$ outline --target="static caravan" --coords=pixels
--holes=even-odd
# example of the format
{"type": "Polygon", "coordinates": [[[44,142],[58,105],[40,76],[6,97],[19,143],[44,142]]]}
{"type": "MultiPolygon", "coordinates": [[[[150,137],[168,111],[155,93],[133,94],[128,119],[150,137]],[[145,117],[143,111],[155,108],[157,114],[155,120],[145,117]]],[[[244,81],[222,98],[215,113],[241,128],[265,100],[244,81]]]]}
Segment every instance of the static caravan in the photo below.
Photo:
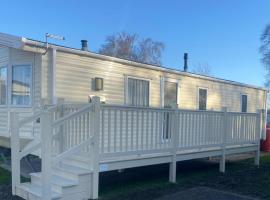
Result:
{"type": "Polygon", "coordinates": [[[254,152],[255,158],[255,164],[259,165],[259,152],[260,138],[264,138],[267,90],[264,88],[207,76],[135,62],[93,53],[84,48],[78,49],[51,44],[6,34],[0,34],[0,136],[1,146],[10,147],[12,152],[12,193],[26,199],[94,199],[98,197],[98,181],[99,173],[112,170],[164,163],[169,163],[169,180],[174,183],[176,179],[176,162],[191,159],[215,156],[220,157],[220,171],[224,173],[226,155],[248,152],[254,152]],[[42,160],[42,168],[41,172],[31,174],[31,183],[20,183],[20,159],[29,154],[39,155],[42,160]]]}

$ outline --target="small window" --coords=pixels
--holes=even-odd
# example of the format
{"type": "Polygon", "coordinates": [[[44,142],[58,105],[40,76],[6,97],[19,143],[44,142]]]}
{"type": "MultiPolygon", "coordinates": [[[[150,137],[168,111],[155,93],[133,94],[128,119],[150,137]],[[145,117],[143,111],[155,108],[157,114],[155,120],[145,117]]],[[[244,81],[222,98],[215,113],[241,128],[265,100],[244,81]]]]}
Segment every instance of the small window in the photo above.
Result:
{"type": "Polygon", "coordinates": [[[28,106],[31,105],[31,96],[32,74],[32,70],[30,65],[17,65],[12,67],[12,105],[24,106],[28,106]]]}
{"type": "Polygon", "coordinates": [[[207,89],[205,89],[199,88],[199,103],[198,101],[199,105],[199,110],[206,110],[207,108],[207,89]]]}
{"type": "Polygon", "coordinates": [[[132,78],[128,78],[128,91],[127,104],[133,106],[141,106],[148,107],[149,105],[149,81],[132,78]]]}
{"type": "Polygon", "coordinates": [[[247,95],[242,95],[241,100],[241,112],[247,112],[247,95]]]}
{"type": "Polygon", "coordinates": [[[1,67],[0,70],[0,105],[6,105],[7,103],[7,67],[1,67]]]}

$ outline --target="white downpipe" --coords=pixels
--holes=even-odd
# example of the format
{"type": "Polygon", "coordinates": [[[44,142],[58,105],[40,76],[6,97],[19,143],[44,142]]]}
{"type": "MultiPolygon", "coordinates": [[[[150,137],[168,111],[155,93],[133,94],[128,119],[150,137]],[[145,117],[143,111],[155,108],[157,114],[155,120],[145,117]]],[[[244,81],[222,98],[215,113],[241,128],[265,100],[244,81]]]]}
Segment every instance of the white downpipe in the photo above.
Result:
{"type": "Polygon", "coordinates": [[[165,85],[164,81],[165,83],[164,76],[160,76],[160,107],[163,108],[164,106],[164,83],[165,85]]]}

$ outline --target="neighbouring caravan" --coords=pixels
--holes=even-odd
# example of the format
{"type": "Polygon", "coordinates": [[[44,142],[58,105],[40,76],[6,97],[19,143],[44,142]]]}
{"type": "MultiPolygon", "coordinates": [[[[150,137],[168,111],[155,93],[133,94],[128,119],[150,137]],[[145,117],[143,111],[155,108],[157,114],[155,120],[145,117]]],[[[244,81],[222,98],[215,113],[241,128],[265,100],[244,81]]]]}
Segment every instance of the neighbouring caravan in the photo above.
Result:
{"type": "Polygon", "coordinates": [[[173,69],[130,61],[89,52],[86,48],[76,49],[42,42],[30,39],[0,33],[0,146],[11,147],[14,165],[12,170],[18,171],[18,161],[24,156],[32,153],[40,156],[47,163],[53,160],[52,164],[44,164],[43,169],[50,177],[46,178],[38,173],[31,176],[31,183],[22,185],[18,179],[18,174],[13,175],[13,193],[25,198],[32,195],[32,199],[66,199],[68,188],[60,183],[51,184],[52,178],[57,172],[63,177],[76,182],[66,182],[69,186],[78,186],[78,194],[68,198],[73,199],[97,198],[98,184],[98,172],[161,163],[170,163],[170,180],[175,182],[175,163],[182,160],[214,156],[221,156],[221,171],[225,171],[225,155],[243,152],[256,152],[256,161],[258,165],[259,149],[259,140],[265,136],[264,132],[267,90],[264,88],[213,77],[200,75],[173,69]],[[57,153],[41,150],[49,145],[55,145],[58,149],[57,153]],[[75,167],[82,168],[77,174],[72,173],[75,167]],[[86,156],[89,152],[93,152],[91,159],[86,156]],[[61,137],[47,136],[60,133],[61,137]],[[85,187],[80,185],[81,181],[87,183],[85,187]],[[59,162],[66,164],[61,169],[59,162]],[[50,193],[49,197],[45,197],[46,192],[50,193]],[[98,146],[93,146],[93,139],[98,146]]]}

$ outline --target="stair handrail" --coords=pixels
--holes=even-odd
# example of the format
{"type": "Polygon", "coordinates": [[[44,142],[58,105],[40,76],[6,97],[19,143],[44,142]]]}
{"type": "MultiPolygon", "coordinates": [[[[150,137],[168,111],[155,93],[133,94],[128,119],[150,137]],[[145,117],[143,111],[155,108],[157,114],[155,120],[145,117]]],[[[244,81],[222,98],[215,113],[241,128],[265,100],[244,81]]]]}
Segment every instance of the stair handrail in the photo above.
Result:
{"type": "Polygon", "coordinates": [[[71,119],[86,113],[90,111],[93,107],[93,104],[89,104],[87,105],[75,112],[69,114],[59,119],[52,123],[52,127],[55,128],[63,124],[67,121],[71,119]]]}
{"type": "MultiPolygon", "coordinates": [[[[68,156],[80,150],[85,147],[90,145],[91,157],[91,162],[93,165],[93,181],[98,184],[99,162],[99,131],[100,105],[100,101],[99,97],[93,97],[92,103],[87,105],[82,108],[59,119],[54,119],[52,114],[59,106],[63,106],[63,104],[48,108],[43,107],[43,110],[36,112],[32,116],[19,120],[19,114],[15,112],[11,113],[11,124],[10,131],[11,135],[12,169],[12,194],[16,196],[16,187],[21,184],[20,177],[20,160],[26,155],[38,149],[41,149],[41,154],[42,164],[41,168],[42,174],[42,197],[46,200],[51,199],[51,187],[52,165],[57,163],[68,156]],[[90,112],[91,117],[90,117],[88,122],[91,128],[92,136],[87,139],[74,147],[68,150],[53,158],[52,155],[52,147],[53,135],[59,133],[52,130],[62,125],[67,121],[71,119],[75,118],[88,112],[90,112]],[[24,125],[40,118],[40,127],[41,129],[40,134],[40,138],[36,138],[28,145],[24,149],[20,150],[20,128],[24,125]]],[[[93,197],[97,197],[97,187],[93,187],[93,197]]]]}
{"type": "Polygon", "coordinates": [[[60,162],[64,159],[68,157],[73,154],[74,154],[78,152],[82,149],[87,146],[93,142],[93,136],[91,137],[77,145],[62,153],[54,157],[52,161],[52,164],[55,165],[60,162]]]}
{"type": "MultiPolygon", "coordinates": [[[[48,162],[51,167],[46,166],[47,171],[51,170],[52,165],[59,163],[63,159],[75,154],[77,152],[86,147],[90,145],[91,158],[92,182],[93,186],[92,190],[91,199],[96,199],[98,196],[99,169],[99,143],[100,121],[100,97],[93,97],[91,103],[87,105],[75,112],[67,115],[51,123],[51,129],[56,128],[64,124],[66,121],[71,120],[88,112],[90,112],[90,117],[88,123],[90,123],[90,127],[91,137],[90,137],[79,144],[69,149],[54,157],[47,157],[47,159],[44,163],[48,162]]],[[[46,173],[46,180],[42,181],[48,186],[42,188],[44,196],[49,190],[49,180],[48,176],[50,176],[51,172],[46,173]]],[[[47,138],[45,141],[47,142],[47,146],[51,146],[50,140],[47,138]]],[[[52,139],[52,134],[50,134],[50,139],[52,139]]],[[[43,145],[46,146],[46,144],[43,145]]],[[[51,151],[48,152],[51,153],[51,151]]],[[[54,133],[57,134],[59,133],[54,133]]],[[[90,162],[89,165],[90,167],[90,162]]]]}
{"type": "Polygon", "coordinates": [[[45,106],[39,111],[38,111],[32,115],[21,120],[19,120],[19,128],[20,128],[26,124],[34,121],[35,120],[39,119],[42,113],[47,110],[47,111],[51,111],[51,112],[55,111],[60,107],[64,106],[66,104],[64,103],[60,103],[62,104],[52,105],[49,107],[45,106]]]}
{"type": "Polygon", "coordinates": [[[34,140],[32,141],[22,149],[20,149],[20,128],[29,123],[41,118],[42,115],[47,111],[47,112],[51,112],[56,109],[58,108],[56,107],[63,106],[59,104],[45,109],[44,107],[39,111],[30,116],[25,118],[21,120],[19,120],[19,113],[15,112],[11,112],[10,115],[10,129],[9,129],[11,140],[11,154],[12,176],[12,194],[16,196],[16,186],[17,186],[21,183],[20,178],[20,160],[25,156],[41,148],[41,142],[39,138],[34,138],[34,140]]]}
{"type": "Polygon", "coordinates": [[[20,128],[26,124],[32,122],[40,117],[43,112],[44,111],[38,111],[38,112],[34,114],[29,117],[25,118],[21,120],[19,120],[19,125],[18,123],[19,128],[20,128]]]}
{"type": "MultiPolygon", "coordinates": [[[[95,113],[96,109],[95,110],[96,106],[97,103],[99,104],[99,97],[97,102],[96,102],[94,100],[93,102],[86,105],[85,105],[81,108],[75,112],[69,114],[59,119],[55,120],[52,124],[52,128],[56,128],[62,125],[69,120],[75,119],[75,118],[80,116],[86,113],[91,112],[90,114],[91,114],[95,113]]],[[[90,137],[84,141],[83,141],[75,146],[61,153],[53,158],[52,163],[54,166],[65,158],[80,151],[81,150],[85,147],[89,145],[93,145],[94,143],[94,136],[92,136],[90,137]]],[[[55,132],[55,134],[51,137],[55,138],[58,133],[59,135],[59,132],[55,132]]],[[[89,122],[95,124],[92,122],[94,119],[94,115],[91,121],[89,122]]]]}

